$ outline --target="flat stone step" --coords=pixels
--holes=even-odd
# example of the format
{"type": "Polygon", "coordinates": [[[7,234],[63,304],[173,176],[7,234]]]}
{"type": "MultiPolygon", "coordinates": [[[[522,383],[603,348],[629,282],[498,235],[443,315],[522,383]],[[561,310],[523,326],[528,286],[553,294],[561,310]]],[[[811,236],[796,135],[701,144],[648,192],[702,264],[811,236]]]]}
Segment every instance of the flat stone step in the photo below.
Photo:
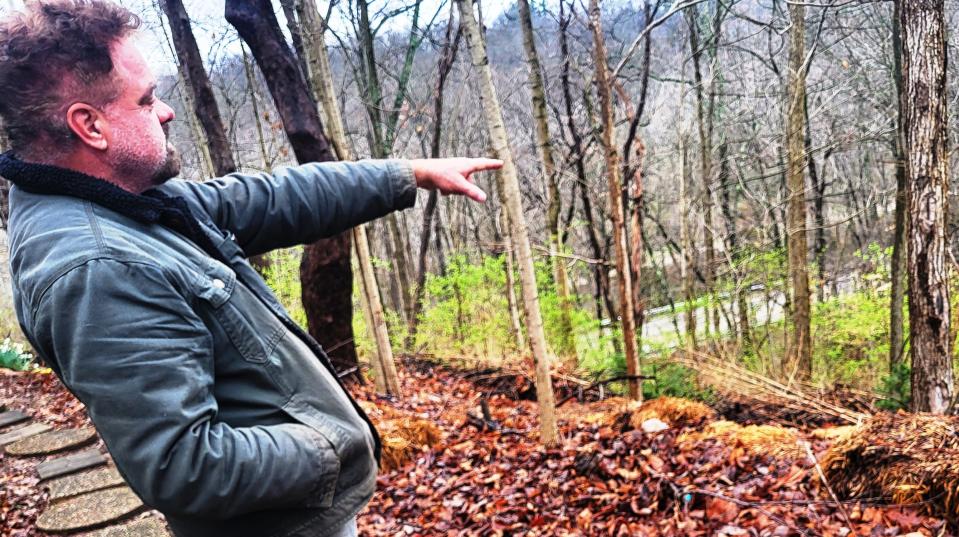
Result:
{"type": "Polygon", "coordinates": [[[148,517],[126,524],[119,526],[114,526],[86,534],[82,537],[170,537],[171,535],[164,522],[154,517],[148,517]]]}
{"type": "Polygon", "coordinates": [[[7,445],[5,450],[7,454],[15,456],[32,456],[52,454],[88,444],[96,439],[96,430],[91,427],[77,429],[66,429],[50,431],[32,436],[7,445]]]}
{"type": "Polygon", "coordinates": [[[42,423],[31,423],[31,424],[0,434],[0,447],[2,447],[17,441],[51,430],[52,426],[42,423]]]}
{"type": "Polygon", "coordinates": [[[45,486],[49,491],[49,497],[51,502],[74,496],[124,484],[124,481],[115,467],[110,466],[82,472],[48,481],[45,486]]]}
{"type": "Polygon", "coordinates": [[[107,460],[105,456],[100,453],[98,449],[94,448],[79,453],[54,459],[38,464],[36,468],[41,481],[55,478],[74,473],[101,465],[106,464],[107,460]]]}
{"type": "Polygon", "coordinates": [[[36,527],[42,531],[56,533],[73,532],[100,527],[133,514],[144,507],[142,501],[127,487],[114,487],[64,500],[51,505],[37,518],[36,527]]]}
{"type": "Polygon", "coordinates": [[[0,428],[1,428],[20,423],[31,419],[31,416],[20,411],[8,411],[0,413],[0,428]]]}

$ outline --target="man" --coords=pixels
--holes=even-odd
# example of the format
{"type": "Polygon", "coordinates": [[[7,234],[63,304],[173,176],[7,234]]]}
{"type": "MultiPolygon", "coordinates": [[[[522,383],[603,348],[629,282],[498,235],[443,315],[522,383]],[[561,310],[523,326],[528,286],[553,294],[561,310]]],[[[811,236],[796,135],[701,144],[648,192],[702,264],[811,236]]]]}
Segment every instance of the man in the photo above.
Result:
{"type": "Polygon", "coordinates": [[[155,96],[156,81],[130,38],[140,21],[127,10],[102,0],[40,0],[0,24],[0,111],[13,151],[0,157],[0,175],[11,181],[9,235],[15,305],[22,328],[41,357],[85,405],[123,476],[146,503],[162,511],[178,536],[316,536],[356,534],[355,517],[374,492],[379,444],[372,425],[337,379],[323,351],[290,318],[244,258],[274,249],[313,241],[413,204],[417,185],[483,200],[486,195],[467,179],[471,172],[499,167],[499,161],[476,159],[311,164],[258,175],[236,174],[200,184],[170,179],[180,171],[177,155],[165,136],[174,111],[155,96]]]}

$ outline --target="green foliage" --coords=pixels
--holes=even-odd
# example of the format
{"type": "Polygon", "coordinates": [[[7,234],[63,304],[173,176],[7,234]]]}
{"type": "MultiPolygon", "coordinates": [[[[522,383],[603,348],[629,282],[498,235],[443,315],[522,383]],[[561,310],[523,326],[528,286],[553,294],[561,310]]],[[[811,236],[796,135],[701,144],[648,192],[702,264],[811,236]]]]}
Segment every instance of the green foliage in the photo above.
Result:
{"type": "Polygon", "coordinates": [[[650,376],[655,376],[655,380],[646,380],[643,384],[644,397],[648,399],[663,396],[668,396],[699,400],[707,403],[715,401],[716,393],[709,387],[701,387],[697,382],[697,372],[682,365],[661,360],[653,360],[643,366],[644,374],[650,376]]]}
{"type": "Polygon", "coordinates": [[[0,344],[0,367],[17,371],[24,371],[36,367],[34,361],[34,357],[30,352],[26,351],[25,346],[21,343],[14,342],[7,336],[0,344]]]}
{"type": "Polygon", "coordinates": [[[889,346],[890,321],[889,316],[889,258],[892,250],[873,244],[864,252],[857,254],[866,268],[857,279],[857,288],[855,292],[830,299],[815,305],[812,319],[814,380],[825,386],[841,383],[865,389],[875,389],[888,368],[890,351],[889,346]]]}
{"type": "Polygon", "coordinates": [[[302,247],[295,247],[290,249],[276,250],[266,255],[271,264],[263,270],[264,279],[295,322],[303,327],[307,326],[306,314],[301,302],[301,287],[299,267],[302,253],[302,247]]]}
{"type": "Polygon", "coordinates": [[[814,378],[829,386],[836,382],[868,388],[874,385],[879,372],[886,369],[889,358],[889,316],[888,297],[868,292],[857,292],[815,304],[812,322],[814,338],[813,353],[814,378]]]}
{"type": "Polygon", "coordinates": [[[885,410],[894,411],[901,409],[908,409],[911,402],[911,368],[904,360],[893,364],[890,372],[881,379],[879,389],[882,398],[877,404],[878,407],[885,410]]]}
{"type": "Polygon", "coordinates": [[[506,292],[505,260],[502,256],[486,256],[477,263],[473,263],[464,255],[451,256],[445,275],[428,275],[425,287],[427,304],[421,316],[415,346],[441,355],[451,352],[490,356],[501,356],[505,353],[517,352],[515,338],[512,332],[506,292]]]}

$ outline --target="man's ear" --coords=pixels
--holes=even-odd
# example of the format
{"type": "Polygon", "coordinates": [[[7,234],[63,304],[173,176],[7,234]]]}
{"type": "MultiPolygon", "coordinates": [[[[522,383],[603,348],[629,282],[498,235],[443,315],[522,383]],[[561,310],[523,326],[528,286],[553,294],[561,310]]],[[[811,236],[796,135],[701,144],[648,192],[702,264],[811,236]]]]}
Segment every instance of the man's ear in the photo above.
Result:
{"type": "Polygon", "coordinates": [[[67,110],[66,117],[68,126],[81,142],[95,149],[106,150],[108,146],[108,142],[105,133],[106,122],[100,111],[90,105],[78,102],[71,105],[67,110]]]}

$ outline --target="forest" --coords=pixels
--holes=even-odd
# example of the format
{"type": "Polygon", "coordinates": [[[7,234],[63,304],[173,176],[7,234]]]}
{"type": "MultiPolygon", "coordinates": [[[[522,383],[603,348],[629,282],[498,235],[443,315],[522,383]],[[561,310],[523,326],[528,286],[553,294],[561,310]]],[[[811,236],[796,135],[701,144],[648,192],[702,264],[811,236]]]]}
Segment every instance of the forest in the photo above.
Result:
{"type": "MultiPolygon", "coordinates": [[[[959,535],[959,423],[955,374],[959,279],[955,169],[959,163],[959,53],[959,3],[952,0],[407,0],[224,0],[119,0],[144,21],[137,38],[159,80],[158,95],[177,112],[170,136],[183,158],[183,178],[201,181],[239,171],[265,172],[309,162],[399,158],[490,157],[504,161],[502,170],[473,176],[490,198],[483,203],[421,191],[415,206],[318,242],[248,259],[296,322],[318,341],[385,439],[377,492],[358,520],[362,535],[959,535]]],[[[56,429],[91,427],[83,407],[34,356],[13,312],[4,232],[0,333],[0,440],[8,433],[2,412],[23,412],[56,429]]],[[[110,524],[143,524],[160,516],[139,503],[103,520],[71,523],[45,518],[63,506],[33,468],[47,459],[0,454],[0,536],[110,532],[110,524]]],[[[5,229],[7,184],[0,194],[5,229]]],[[[10,0],[0,15],[22,5],[10,0]]]]}

